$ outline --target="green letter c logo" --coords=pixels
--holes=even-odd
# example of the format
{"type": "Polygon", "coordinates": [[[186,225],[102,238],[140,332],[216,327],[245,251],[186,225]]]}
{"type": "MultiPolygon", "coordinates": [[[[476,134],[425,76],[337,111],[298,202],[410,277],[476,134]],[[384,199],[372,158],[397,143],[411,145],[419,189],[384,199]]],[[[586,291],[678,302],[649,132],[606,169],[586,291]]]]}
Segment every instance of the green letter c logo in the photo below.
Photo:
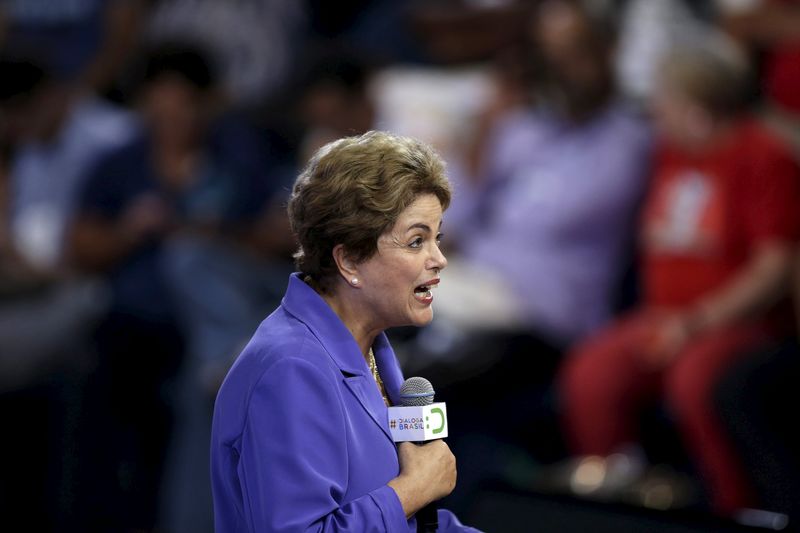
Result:
{"type": "Polygon", "coordinates": [[[430,410],[431,414],[438,414],[441,420],[441,423],[439,427],[432,430],[432,434],[437,434],[443,432],[445,426],[446,420],[443,412],[440,408],[436,407],[430,410]]]}

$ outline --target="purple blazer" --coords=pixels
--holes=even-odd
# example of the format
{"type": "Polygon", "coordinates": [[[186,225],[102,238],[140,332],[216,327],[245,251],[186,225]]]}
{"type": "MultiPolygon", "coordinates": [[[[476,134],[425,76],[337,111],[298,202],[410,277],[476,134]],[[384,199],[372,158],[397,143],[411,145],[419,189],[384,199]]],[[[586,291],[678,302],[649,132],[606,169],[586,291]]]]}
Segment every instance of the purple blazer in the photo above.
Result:
{"type": "MultiPolygon", "coordinates": [[[[297,532],[313,531],[404,532],[415,531],[415,519],[407,521],[396,493],[386,484],[399,474],[398,456],[388,428],[388,412],[354,338],[335,313],[317,293],[293,273],[281,305],[262,323],[231,369],[218,394],[214,412],[211,448],[211,467],[216,533],[297,532]]],[[[385,335],[379,335],[373,347],[377,364],[392,403],[399,403],[398,392],[404,378],[385,335]]],[[[439,510],[440,531],[477,531],[461,525],[450,512],[439,510]]]]}

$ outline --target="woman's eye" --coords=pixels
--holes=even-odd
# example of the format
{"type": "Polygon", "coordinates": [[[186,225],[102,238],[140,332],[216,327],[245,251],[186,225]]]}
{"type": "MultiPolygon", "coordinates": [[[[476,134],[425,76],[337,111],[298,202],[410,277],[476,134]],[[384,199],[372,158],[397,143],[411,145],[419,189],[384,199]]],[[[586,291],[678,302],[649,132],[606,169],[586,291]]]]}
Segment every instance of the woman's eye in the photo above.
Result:
{"type": "Polygon", "coordinates": [[[437,245],[441,244],[443,237],[444,239],[444,234],[442,233],[438,233],[436,236],[436,243],[437,245]]]}
{"type": "Polygon", "coordinates": [[[423,240],[421,237],[417,237],[408,245],[412,248],[419,248],[422,246],[423,240]]]}

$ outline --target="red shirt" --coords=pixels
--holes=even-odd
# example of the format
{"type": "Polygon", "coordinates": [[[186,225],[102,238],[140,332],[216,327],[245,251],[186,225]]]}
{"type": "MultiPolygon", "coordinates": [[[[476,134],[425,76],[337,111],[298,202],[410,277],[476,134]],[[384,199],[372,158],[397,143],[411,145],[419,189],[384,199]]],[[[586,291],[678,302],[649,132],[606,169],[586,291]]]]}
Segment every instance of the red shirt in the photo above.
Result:
{"type": "Polygon", "coordinates": [[[663,144],[657,154],[654,178],[645,204],[642,239],[645,304],[658,307],[684,307],[728,283],[750,257],[757,244],[769,240],[796,240],[800,229],[800,172],[788,149],[762,127],[751,121],[741,121],[719,145],[702,154],[690,154],[663,144]]]}

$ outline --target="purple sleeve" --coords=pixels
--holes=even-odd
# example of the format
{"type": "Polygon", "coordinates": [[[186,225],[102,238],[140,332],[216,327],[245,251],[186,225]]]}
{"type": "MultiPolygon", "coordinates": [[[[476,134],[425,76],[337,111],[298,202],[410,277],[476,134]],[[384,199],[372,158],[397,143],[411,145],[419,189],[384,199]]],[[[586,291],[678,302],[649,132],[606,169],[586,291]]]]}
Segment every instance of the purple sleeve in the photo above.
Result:
{"type": "Polygon", "coordinates": [[[445,509],[438,509],[438,520],[439,524],[438,531],[440,533],[481,533],[480,530],[468,526],[464,526],[453,513],[445,509]]]}

